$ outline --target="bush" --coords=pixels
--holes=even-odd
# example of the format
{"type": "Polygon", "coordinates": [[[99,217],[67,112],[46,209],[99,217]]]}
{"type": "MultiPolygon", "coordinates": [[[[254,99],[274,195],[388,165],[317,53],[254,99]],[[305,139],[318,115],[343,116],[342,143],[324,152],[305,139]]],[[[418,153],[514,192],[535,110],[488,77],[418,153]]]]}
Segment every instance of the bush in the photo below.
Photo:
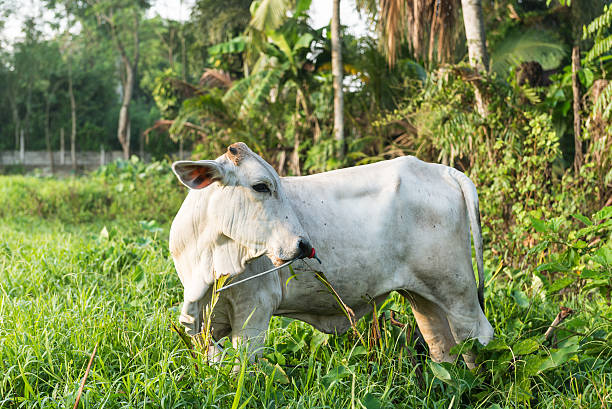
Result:
{"type": "Polygon", "coordinates": [[[36,216],[44,218],[56,218],[65,222],[88,222],[100,219],[113,219],[122,218],[136,220],[149,219],[165,223],[171,220],[180,206],[185,193],[173,175],[168,163],[160,162],[145,164],[134,157],[131,161],[117,161],[103,167],[88,175],[66,180],[60,180],[52,178],[38,178],[23,176],[0,176],[0,218],[23,216],[36,216]]]}
{"type": "Polygon", "coordinates": [[[565,214],[580,213],[590,214],[600,209],[607,197],[604,191],[606,185],[598,182],[601,174],[590,155],[585,156],[585,163],[578,174],[566,168],[559,146],[559,136],[555,130],[549,107],[545,104],[531,103],[526,95],[533,93],[534,89],[524,89],[499,81],[480,79],[477,85],[489,100],[488,115],[484,118],[474,110],[474,79],[467,76],[461,67],[452,67],[430,76],[422,92],[417,97],[405,103],[403,108],[388,116],[377,125],[406,127],[402,145],[397,147],[404,153],[416,155],[425,160],[444,163],[464,171],[474,182],[478,188],[486,248],[491,249],[485,259],[501,258],[505,264],[517,268],[535,242],[535,237],[530,231],[532,211],[547,219],[565,214]]]}

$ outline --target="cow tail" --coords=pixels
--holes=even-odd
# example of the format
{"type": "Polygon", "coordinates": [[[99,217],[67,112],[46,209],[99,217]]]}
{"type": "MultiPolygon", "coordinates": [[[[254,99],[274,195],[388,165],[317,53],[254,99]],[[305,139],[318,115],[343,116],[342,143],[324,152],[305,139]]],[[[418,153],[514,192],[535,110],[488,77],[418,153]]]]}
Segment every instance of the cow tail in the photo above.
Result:
{"type": "Polygon", "coordinates": [[[481,307],[484,313],[484,276],[483,253],[483,243],[480,216],[479,210],[478,195],[476,188],[472,181],[463,173],[455,169],[451,168],[450,173],[459,185],[462,191],[468,212],[470,223],[470,227],[474,244],[479,279],[478,290],[478,299],[481,307]]]}

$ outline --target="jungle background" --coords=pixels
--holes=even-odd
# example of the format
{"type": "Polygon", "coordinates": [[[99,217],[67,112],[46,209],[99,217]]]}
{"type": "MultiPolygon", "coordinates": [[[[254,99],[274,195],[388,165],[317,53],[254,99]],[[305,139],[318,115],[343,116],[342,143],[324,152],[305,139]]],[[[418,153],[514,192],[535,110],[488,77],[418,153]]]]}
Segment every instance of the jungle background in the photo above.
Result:
{"type": "MultiPolygon", "coordinates": [[[[86,407],[484,407],[608,407],[612,398],[612,244],[612,150],[610,116],[612,112],[612,8],[608,0],[379,0],[329,2],[358,10],[370,24],[362,36],[341,25],[312,28],[310,0],[196,0],[187,19],[173,20],[148,12],[154,4],[144,0],[43,0],[40,14],[25,19],[19,36],[1,38],[0,69],[0,151],[59,149],[60,129],[78,150],[122,150],[124,158],[83,175],[51,176],[4,165],[0,179],[0,407],[72,407],[77,400],[86,407]],[[283,175],[303,175],[409,155],[455,167],[469,175],[478,188],[485,246],[485,309],[498,337],[485,348],[471,341],[459,347],[476,351],[480,369],[469,372],[461,361],[454,365],[432,363],[416,335],[410,309],[397,294],[376,308],[348,334],[328,337],[297,321],[273,319],[263,361],[248,366],[242,352],[226,345],[226,364],[209,366],[202,352],[183,337],[176,320],[182,291],[167,249],[167,232],[185,193],[168,166],[179,150],[194,159],[215,158],[235,141],[244,141],[283,175]],[[484,40],[475,50],[472,30],[478,26],[484,40]],[[465,12],[477,4],[482,13],[465,12]],[[143,151],[155,161],[142,161],[143,151]],[[230,373],[237,361],[242,371],[230,373]]],[[[24,3],[0,0],[1,25],[6,25],[24,3]]]]}

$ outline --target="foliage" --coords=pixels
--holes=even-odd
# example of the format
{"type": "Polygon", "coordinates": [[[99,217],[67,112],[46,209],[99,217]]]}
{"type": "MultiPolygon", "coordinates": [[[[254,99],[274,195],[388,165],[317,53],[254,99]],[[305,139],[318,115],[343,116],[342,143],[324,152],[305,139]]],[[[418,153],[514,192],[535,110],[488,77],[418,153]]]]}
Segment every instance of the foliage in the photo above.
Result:
{"type": "Polygon", "coordinates": [[[606,297],[609,303],[612,286],[612,207],[605,207],[593,215],[591,219],[579,214],[573,214],[572,218],[583,226],[578,229],[574,227],[569,233],[563,234],[563,226],[569,223],[561,216],[545,222],[532,216],[532,224],[535,230],[543,236],[541,242],[530,250],[531,253],[539,253],[539,259],[546,262],[536,268],[536,273],[546,282],[546,275],[554,280],[547,288],[548,294],[553,294],[571,286],[573,291],[579,292],[585,295],[594,290],[599,292],[602,297],[606,297]]]}
{"type": "MultiPolygon", "coordinates": [[[[604,9],[603,13],[584,28],[584,38],[595,37],[595,41],[592,47],[588,52],[585,58],[588,63],[600,59],[602,62],[611,60],[610,53],[612,49],[612,7],[608,4],[604,9]]],[[[596,116],[600,116],[605,119],[610,119],[612,112],[612,82],[608,81],[607,85],[600,93],[593,106],[592,115],[596,116]]]]}
{"type": "Polygon", "coordinates": [[[103,167],[91,175],[65,180],[59,180],[52,178],[15,177],[0,176],[0,217],[13,217],[36,216],[48,219],[56,219],[66,222],[95,222],[99,220],[113,220],[119,218],[129,218],[138,219],[149,218],[167,222],[179,207],[182,199],[181,191],[172,174],[168,163],[160,162],[146,164],[133,157],[130,162],[117,161],[103,167]]]}
{"type": "Polygon", "coordinates": [[[520,63],[530,61],[538,61],[545,70],[555,69],[559,66],[563,58],[568,54],[565,46],[551,31],[530,29],[526,30],[520,30],[516,29],[507,33],[503,40],[498,43],[491,54],[490,60],[491,70],[504,78],[511,67],[520,65],[520,63]]]}
{"type": "Polygon", "coordinates": [[[489,113],[485,119],[473,110],[473,88],[468,70],[459,67],[439,71],[436,76],[430,76],[421,95],[407,101],[403,107],[375,124],[381,126],[393,127],[402,126],[406,131],[397,146],[402,152],[416,154],[422,159],[454,165],[465,171],[478,186],[485,239],[496,257],[500,256],[516,267],[533,244],[533,239],[526,229],[530,224],[530,211],[541,211],[544,217],[569,212],[591,212],[602,206],[608,197],[609,183],[599,179],[604,174],[593,155],[587,158],[588,162],[579,175],[566,171],[560,159],[559,138],[553,127],[548,103],[526,104],[525,89],[493,81],[479,81],[478,85],[490,99],[489,113]]]}
{"type": "MultiPolygon", "coordinates": [[[[470,372],[460,360],[455,365],[429,362],[413,331],[415,323],[405,300],[396,293],[356,325],[368,345],[361,344],[351,332],[341,336],[322,334],[303,322],[277,317],[272,320],[263,358],[253,365],[246,362],[247,351],[236,349],[225,339],[223,363],[210,364],[198,349],[189,350],[171,327],[180,311],[181,287],[167,248],[168,225],[154,220],[168,220],[175,210],[159,209],[158,218],[142,220],[129,214],[112,221],[98,219],[85,224],[21,215],[1,218],[0,233],[4,240],[0,247],[0,373],[0,406],[59,407],[72,406],[94,344],[100,344],[81,399],[82,407],[269,407],[348,407],[385,408],[404,407],[465,408],[494,407],[600,407],[610,393],[612,354],[610,341],[612,310],[596,288],[588,292],[578,281],[570,291],[556,289],[540,265],[564,258],[585,237],[605,236],[599,244],[578,248],[583,253],[576,267],[597,262],[598,248],[609,247],[610,208],[591,219],[577,218],[590,232],[575,230],[567,246],[555,247],[560,237],[551,229],[560,224],[554,219],[532,222],[543,244],[534,250],[542,262],[525,266],[529,274],[500,269],[497,276],[488,275],[485,302],[487,315],[495,327],[496,339],[484,348],[468,341],[457,348],[457,353],[473,347],[480,363],[479,371],[470,372]],[[558,327],[553,337],[545,340],[544,333],[557,314],[559,303],[576,311],[558,327]],[[381,336],[372,336],[375,327],[381,336]],[[240,372],[231,373],[235,364],[240,372]]],[[[117,179],[144,169],[122,170],[120,166],[109,167],[97,175],[117,179]]]]}

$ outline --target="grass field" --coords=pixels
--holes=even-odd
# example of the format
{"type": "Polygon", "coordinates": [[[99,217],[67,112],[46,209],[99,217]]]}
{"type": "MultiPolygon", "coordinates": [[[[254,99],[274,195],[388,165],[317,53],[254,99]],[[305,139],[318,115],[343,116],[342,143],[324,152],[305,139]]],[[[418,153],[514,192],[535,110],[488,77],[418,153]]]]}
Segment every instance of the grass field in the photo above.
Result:
{"type": "MultiPolygon", "coordinates": [[[[277,318],[272,321],[263,359],[253,365],[245,364],[244,353],[227,346],[225,364],[208,365],[199,350],[189,351],[171,325],[176,322],[183,292],[167,248],[168,225],[184,192],[174,188],[162,192],[165,198],[159,210],[154,199],[144,203],[151,208],[139,219],[140,206],[121,214],[123,189],[114,189],[106,205],[118,208],[112,213],[96,212],[84,203],[97,195],[81,197],[74,181],[52,181],[57,187],[44,194],[53,195],[67,187],[77,196],[73,217],[58,217],[61,207],[39,215],[34,207],[11,205],[11,199],[26,186],[35,186],[38,180],[20,177],[0,177],[0,192],[5,195],[0,221],[0,408],[72,408],[94,346],[98,348],[81,397],[81,407],[96,408],[205,408],[445,408],[456,407],[493,408],[535,407],[542,408],[607,408],[612,400],[612,311],[609,298],[609,227],[599,234],[605,243],[591,261],[584,258],[589,255],[576,249],[577,268],[606,274],[563,283],[535,273],[537,265],[514,269],[504,267],[503,260],[487,260],[486,312],[498,338],[485,348],[467,343],[461,347],[475,349],[481,366],[478,372],[469,372],[461,361],[455,365],[431,363],[411,335],[414,324],[410,311],[400,297],[392,297],[377,310],[380,337],[371,337],[372,314],[357,323],[366,345],[351,333],[340,336],[325,335],[300,322],[277,318]],[[575,311],[548,340],[543,336],[562,305],[575,311]],[[394,325],[390,318],[391,312],[405,326],[394,325]],[[231,372],[233,362],[241,366],[237,374],[231,372]]],[[[136,186],[129,197],[145,198],[153,193],[136,186]]],[[[612,219],[601,216],[595,225],[602,226],[612,219]]]]}

